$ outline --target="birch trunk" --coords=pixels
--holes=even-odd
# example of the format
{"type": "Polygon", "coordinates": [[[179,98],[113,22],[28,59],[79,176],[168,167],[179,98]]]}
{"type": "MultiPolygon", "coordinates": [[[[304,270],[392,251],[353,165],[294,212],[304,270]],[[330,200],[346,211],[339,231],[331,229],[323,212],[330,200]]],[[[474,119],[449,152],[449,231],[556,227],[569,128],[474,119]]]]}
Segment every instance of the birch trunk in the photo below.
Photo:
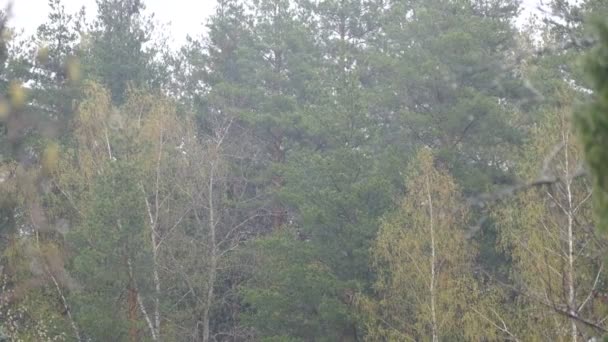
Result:
{"type": "Polygon", "coordinates": [[[436,303],[435,305],[436,297],[435,289],[436,275],[436,252],[435,239],[434,222],[433,203],[431,194],[430,189],[430,182],[428,176],[426,178],[426,184],[427,196],[429,208],[429,223],[431,243],[431,260],[430,264],[431,268],[430,291],[431,308],[432,332],[432,342],[438,342],[438,330],[436,314],[436,303]]]}
{"type": "Polygon", "coordinates": [[[217,249],[215,213],[214,203],[213,199],[214,193],[214,181],[215,165],[212,163],[209,178],[208,201],[209,215],[208,219],[209,231],[209,239],[211,248],[210,253],[210,262],[208,274],[208,286],[207,290],[206,303],[203,314],[203,336],[202,338],[203,342],[208,342],[210,334],[210,319],[209,315],[214,295],[214,287],[216,275],[217,263],[217,249]]]}
{"type": "MultiPolygon", "coordinates": [[[[574,247],[575,239],[573,230],[574,221],[573,217],[574,213],[572,189],[571,190],[572,178],[570,175],[569,154],[568,149],[568,133],[563,133],[565,166],[565,183],[567,199],[567,228],[568,250],[568,265],[567,278],[568,300],[568,309],[570,314],[573,318],[577,316],[578,312],[576,304],[575,289],[575,273],[574,264],[575,254],[574,247]]],[[[575,319],[571,319],[571,334],[572,342],[576,342],[578,335],[576,323],[575,319]]]]}

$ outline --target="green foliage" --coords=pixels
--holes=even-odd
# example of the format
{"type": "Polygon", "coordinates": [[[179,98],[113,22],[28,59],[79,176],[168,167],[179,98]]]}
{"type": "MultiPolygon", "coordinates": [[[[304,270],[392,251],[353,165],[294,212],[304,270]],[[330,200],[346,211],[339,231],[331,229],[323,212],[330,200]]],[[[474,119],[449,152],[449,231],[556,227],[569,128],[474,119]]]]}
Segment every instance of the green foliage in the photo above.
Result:
{"type": "Polygon", "coordinates": [[[160,89],[167,81],[166,66],[156,61],[164,57],[164,52],[162,43],[152,40],[152,36],[155,30],[152,20],[144,15],[145,4],[139,0],[97,0],[98,11],[96,19],[82,42],[82,63],[87,77],[98,81],[105,85],[111,93],[113,102],[120,104],[124,102],[129,86],[137,88],[147,86],[154,90],[160,89]]]}
{"type": "Polygon", "coordinates": [[[592,336],[599,332],[592,329],[576,331],[584,326],[570,322],[557,308],[566,308],[578,317],[583,317],[593,322],[599,322],[606,309],[605,305],[595,297],[595,292],[603,292],[603,258],[600,252],[605,238],[594,231],[594,222],[590,203],[591,190],[588,180],[579,174],[583,163],[582,148],[573,135],[570,123],[571,109],[567,104],[568,95],[563,95],[564,104],[556,108],[551,107],[542,114],[543,120],[535,129],[533,139],[522,148],[523,153],[517,160],[517,172],[524,178],[530,179],[534,177],[557,179],[542,187],[529,189],[518,194],[495,209],[495,213],[500,234],[499,245],[509,255],[512,261],[509,280],[515,293],[515,299],[520,305],[516,308],[508,307],[513,319],[511,330],[515,334],[543,340],[569,339],[573,335],[592,336]],[[531,313],[530,317],[522,316],[523,311],[531,313]],[[570,329],[558,329],[570,324],[570,329]]]}
{"type": "Polygon", "coordinates": [[[373,248],[373,266],[379,277],[374,285],[375,294],[372,298],[363,300],[363,310],[368,312],[369,318],[366,325],[370,340],[434,340],[448,338],[458,340],[477,340],[488,333],[479,329],[476,323],[479,319],[475,314],[479,309],[481,295],[473,275],[473,261],[476,255],[476,249],[465,237],[465,226],[468,214],[454,180],[444,171],[435,166],[435,159],[429,150],[423,150],[418,153],[407,177],[408,197],[403,200],[397,211],[384,219],[373,248]]]}
{"type": "Polygon", "coordinates": [[[7,266],[0,282],[0,291],[2,298],[0,305],[0,336],[4,335],[11,341],[69,341],[71,337],[69,333],[68,323],[64,318],[58,308],[60,302],[55,287],[49,278],[53,276],[60,277],[55,279],[61,282],[67,281],[65,273],[61,275],[63,266],[57,255],[57,247],[49,244],[40,249],[26,239],[21,239],[19,242],[5,249],[2,258],[7,266]]]}
{"type": "Polygon", "coordinates": [[[122,315],[117,314],[116,303],[111,299],[121,295],[130,281],[128,263],[138,270],[138,275],[146,269],[146,247],[144,206],[138,187],[137,168],[129,162],[115,162],[92,184],[90,196],[81,227],[75,227],[68,237],[69,243],[80,251],[72,261],[70,269],[76,280],[88,291],[76,296],[75,314],[78,320],[90,335],[103,340],[120,340],[126,333],[127,319],[122,315]],[[88,246],[85,250],[76,246],[88,246]]]}
{"type": "Polygon", "coordinates": [[[341,296],[347,297],[348,284],[339,280],[332,274],[331,270],[316,253],[316,249],[308,242],[294,239],[292,232],[286,231],[255,243],[253,252],[254,264],[257,270],[243,291],[243,299],[247,308],[243,317],[243,323],[255,327],[263,341],[334,341],[339,340],[342,334],[348,333],[348,328],[351,323],[353,313],[348,304],[340,300],[341,296]]]}
{"type": "Polygon", "coordinates": [[[593,102],[577,118],[577,122],[585,152],[586,159],[591,171],[594,181],[594,199],[599,226],[602,230],[606,229],[608,222],[608,181],[606,177],[608,173],[608,156],[605,147],[608,142],[608,115],[608,69],[607,65],[608,57],[608,25],[602,21],[596,25],[598,42],[595,48],[589,53],[586,63],[587,71],[593,83],[593,102]]]}
{"type": "Polygon", "coordinates": [[[429,146],[438,151],[437,156],[449,165],[466,192],[485,189],[490,183],[505,183],[505,173],[499,165],[506,160],[509,146],[516,145],[521,137],[519,132],[509,125],[510,113],[516,111],[523,95],[521,81],[515,77],[514,65],[506,56],[516,50],[517,34],[508,22],[515,15],[517,6],[511,1],[478,3],[469,1],[414,1],[410,3],[394,4],[385,11],[382,32],[386,32],[381,40],[374,43],[378,53],[370,59],[374,70],[366,76],[376,89],[372,104],[375,111],[391,124],[385,136],[394,137],[390,143],[398,143],[411,152],[421,146],[429,146]]]}
{"type": "Polygon", "coordinates": [[[86,23],[84,13],[67,14],[60,0],[49,0],[49,18],[30,38],[8,28],[5,13],[0,14],[0,275],[7,280],[0,293],[0,338],[27,341],[65,340],[84,341],[247,341],[554,340],[592,337],[605,327],[604,240],[589,229],[608,220],[608,184],[604,177],[608,73],[606,66],[608,27],[599,22],[596,46],[582,65],[576,58],[590,47],[588,18],[606,16],[606,1],[590,0],[575,4],[556,0],[549,6],[562,19],[533,26],[529,33],[514,27],[520,5],[514,0],[220,0],[203,36],[191,38],[178,54],[171,53],[141,0],[99,0],[94,22],[86,23]],[[576,120],[595,185],[596,221],[587,203],[589,188],[582,171],[581,150],[569,132],[569,114],[576,102],[589,98],[593,101],[576,120]],[[480,196],[518,178],[524,182],[540,177],[541,188],[516,187],[480,196]],[[498,198],[490,216],[479,198],[498,198]],[[581,78],[584,64],[592,82],[581,78]]]}

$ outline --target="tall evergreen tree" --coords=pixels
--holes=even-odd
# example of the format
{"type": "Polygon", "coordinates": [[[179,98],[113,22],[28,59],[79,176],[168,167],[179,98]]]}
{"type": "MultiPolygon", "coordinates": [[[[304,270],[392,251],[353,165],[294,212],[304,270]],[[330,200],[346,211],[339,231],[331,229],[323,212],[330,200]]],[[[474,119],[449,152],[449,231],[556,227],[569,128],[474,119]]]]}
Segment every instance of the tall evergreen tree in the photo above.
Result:
{"type": "Polygon", "coordinates": [[[307,54],[292,55],[299,68],[306,67],[298,78],[290,77],[283,92],[294,92],[294,102],[297,106],[290,134],[286,136],[285,163],[279,167],[284,183],[278,191],[280,201],[294,210],[289,232],[269,238],[260,248],[273,249],[278,258],[288,258],[286,246],[294,246],[292,252],[302,256],[289,259],[294,261],[287,265],[277,265],[275,258],[263,258],[253,279],[245,289],[245,300],[252,305],[253,318],[249,316],[248,323],[261,330],[262,336],[290,336],[294,338],[309,339],[322,338],[348,340],[357,339],[360,329],[356,315],[352,312],[353,294],[369,285],[368,258],[369,244],[376,231],[376,221],[390,202],[389,182],[385,181],[381,158],[374,154],[373,145],[377,130],[368,114],[367,92],[362,87],[359,77],[364,66],[362,48],[366,39],[364,7],[361,3],[347,1],[339,2],[327,1],[319,4],[303,3],[299,15],[312,18],[302,28],[309,30],[310,41],[315,43],[307,54]],[[323,281],[327,289],[292,293],[288,284],[304,269],[323,281]],[[272,310],[280,310],[287,321],[279,335],[269,325],[272,310]],[[279,285],[272,294],[264,290],[268,283],[262,280],[270,270],[276,270],[275,280],[279,285]],[[296,309],[305,303],[310,303],[302,313],[296,309]],[[280,301],[265,300],[268,296],[284,299],[280,301]],[[317,256],[317,261],[309,258],[310,252],[317,256]],[[327,308],[329,302],[334,303],[335,309],[327,308]]]}
{"type": "Polygon", "coordinates": [[[136,87],[146,86],[158,91],[167,81],[166,69],[158,60],[163,57],[163,50],[154,39],[155,28],[152,19],[144,13],[145,7],[141,0],[97,0],[98,9],[96,18],[87,36],[83,45],[84,50],[83,65],[87,78],[97,79],[111,91],[112,99],[115,103],[120,104],[124,102],[129,85],[136,87]]]}
{"type": "Polygon", "coordinates": [[[505,153],[509,146],[518,142],[519,134],[509,124],[510,112],[516,111],[520,88],[510,56],[514,52],[517,33],[511,23],[517,12],[516,2],[494,1],[466,1],[428,1],[394,2],[384,14],[380,38],[374,45],[380,55],[374,58],[374,67],[367,78],[377,87],[376,114],[390,122],[388,137],[396,137],[389,131],[398,129],[397,143],[405,150],[411,150],[413,146],[429,146],[437,150],[437,157],[447,163],[466,193],[485,188],[488,184],[505,182],[502,166],[507,160],[505,153]]]}
{"type": "Polygon", "coordinates": [[[534,33],[517,31],[518,0],[220,0],[203,36],[191,39],[176,57],[170,55],[141,0],[99,0],[93,25],[84,25],[84,11],[71,16],[58,0],[49,0],[50,18],[27,40],[6,29],[6,16],[0,16],[0,39],[0,338],[31,341],[61,340],[290,341],[569,339],[591,338],[605,330],[604,238],[592,232],[596,222],[587,203],[591,193],[580,156],[583,149],[595,181],[597,215],[604,226],[603,139],[605,24],[592,36],[585,20],[606,13],[606,1],[551,1],[551,13],[534,33]],[[541,180],[481,197],[504,200],[480,209],[476,193],[495,189],[497,183],[534,178],[542,163],[541,180]],[[573,142],[567,118],[576,101],[591,100],[577,118],[582,147],[573,142]],[[577,57],[595,45],[586,64],[593,77],[585,80],[577,57]],[[492,208],[493,215],[480,217],[483,209],[492,208]]]}
{"type": "Polygon", "coordinates": [[[605,178],[608,156],[604,147],[607,137],[606,112],[608,108],[608,70],[606,66],[606,55],[608,51],[608,25],[600,22],[597,26],[597,44],[587,57],[586,66],[587,71],[592,81],[593,89],[593,98],[585,110],[577,116],[577,123],[584,148],[586,160],[589,166],[594,182],[594,198],[599,227],[604,231],[608,225],[608,214],[606,210],[608,206],[608,186],[605,178]]]}
{"type": "Polygon", "coordinates": [[[32,69],[30,75],[31,91],[40,93],[31,95],[36,101],[39,110],[50,112],[49,116],[67,117],[74,112],[73,103],[78,90],[77,82],[80,78],[80,63],[78,59],[78,52],[81,35],[84,30],[83,13],[76,15],[66,13],[64,6],[60,0],[48,0],[49,12],[48,22],[38,27],[36,34],[33,38],[30,55],[30,60],[32,64],[32,69]]]}

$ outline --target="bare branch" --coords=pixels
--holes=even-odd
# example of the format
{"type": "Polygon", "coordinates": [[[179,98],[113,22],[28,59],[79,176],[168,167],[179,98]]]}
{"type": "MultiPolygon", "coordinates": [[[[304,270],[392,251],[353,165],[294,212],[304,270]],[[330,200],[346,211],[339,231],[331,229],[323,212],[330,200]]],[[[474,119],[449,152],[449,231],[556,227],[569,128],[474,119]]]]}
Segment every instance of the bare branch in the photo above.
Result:
{"type": "Polygon", "coordinates": [[[49,268],[45,263],[46,274],[50,277],[55,287],[56,291],[60,297],[62,304],[69,321],[75,337],[77,341],[82,342],[82,339],[77,325],[73,318],[70,307],[69,306],[61,288],[56,278],[49,268]]]}
{"type": "Polygon", "coordinates": [[[135,290],[137,294],[137,301],[141,312],[145,319],[151,334],[154,341],[157,341],[158,339],[154,326],[146,309],[142,299],[139,292],[135,279],[133,275],[133,269],[130,257],[127,261],[129,271],[129,275],[134,285],[135,290]]]}
{"type": "Polygon", "coordinates": [[[496,315],[501,322],[503,326],[500,326],[486,316],[484,315],[475,308],[471,309],[476,313],[482,318],[493,326],[500,331],[508,335],[510,340],[519,342],[520,340],[512,333],[510,331],[507,326],[505,321],[493,310],[492,310],[495,316],[496,315]]]}
{"type": "Polygon", "coordinates": [[[579,307],[577,311],[580,312],[585,306],[592,297],[597,287],[598,282],[604,265],[602,262],[596,275],[592,288],[589,293],[585,300],[583,302],[579,307]]]}

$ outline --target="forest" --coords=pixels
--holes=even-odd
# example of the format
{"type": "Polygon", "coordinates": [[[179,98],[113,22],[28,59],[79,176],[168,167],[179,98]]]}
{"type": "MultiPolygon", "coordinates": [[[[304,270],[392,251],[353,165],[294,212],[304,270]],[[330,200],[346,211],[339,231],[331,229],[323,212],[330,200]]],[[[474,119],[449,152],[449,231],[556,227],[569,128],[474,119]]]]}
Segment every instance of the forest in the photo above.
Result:
{"type": "Polygon", "coordinates": [[[608,0],[546,1],[538,12],[522,22],[523,9],[519,0],[219,0],[203,34],[189,37],[183,47],[171,47],[164,28],[146,11],[144,0],[98,0],[95,13],[69,13],[61,0],[48,0],[48,19],[30,36],[12,26],[11,6],[0,11],[0,341],[214,341],[319,342],[400,341],[601,341],[608,332],[608,0]]]}

